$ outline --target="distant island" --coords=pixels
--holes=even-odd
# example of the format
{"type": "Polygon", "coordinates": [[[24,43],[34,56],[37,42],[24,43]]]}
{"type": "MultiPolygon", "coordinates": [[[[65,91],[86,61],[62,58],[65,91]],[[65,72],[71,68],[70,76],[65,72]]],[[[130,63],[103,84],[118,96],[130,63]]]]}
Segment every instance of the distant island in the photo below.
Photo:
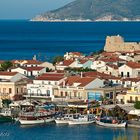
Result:
{"type": "Polygon", "coordinates": [[[43,13],[43,14],[38,15],[35,17],[30,20],[32,21],[74,21],[140,21],[140,9],[139,4],[140,6],[140,0],[75,0],[75,1],[68,4],[58,9],[43,13]]]}

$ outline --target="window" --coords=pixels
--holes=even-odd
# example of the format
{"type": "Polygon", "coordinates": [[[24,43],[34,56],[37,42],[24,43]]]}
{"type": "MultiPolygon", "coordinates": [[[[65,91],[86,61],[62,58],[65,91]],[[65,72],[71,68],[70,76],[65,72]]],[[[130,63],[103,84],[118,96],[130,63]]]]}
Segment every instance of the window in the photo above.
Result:
{"type": "Polygon", "coordinates": [[[17,92],[18,94],[19,90],[17,87],[17,92]]]}
{"type": "Polygon", "coordinates": [[[47,90],[47,96],[50,96],[50,90],[47,90]]]}
{"type": "Polygon", "coordinates": [[[131,97],[133,96],[130,96],[130,100],[131,102],[133,98],[131,97]]]}
{"type": "Polygon", "coordinates": [[[50,85],[51,83],[49,80],[48,84],[50,85]]]}
{"type": "Polygon", "coordinates": [[[23,93],[23,88],[21,86],[21,93],[23,93]]]}
{"type": "Polygon", "coordinates": [[[68,95],[66,91],[65,94],[66,97],[68,95]]]}
{"type": "Polygon", "coordinates": [[[26,71],[24,71],[24,75],[26,75],[26,71]]]}
{"type": "Polygon", "coordinates": [[[124,75],[122,71],[121,73],[121,77],[125,76],[124,75]]]}
{"type": "Polygon", "coordinates": [[[127,77],[130,77],[130,73],[128,71],[127,73],[127,77]]]}
{"type": "Polygon", "coordinates": [[[61,97],[63,97],[63,92],[61,90],[61,97]]]}
{"type": "Polygon", "coordinates": [[[9,89],[9,93],[12,93],[12,89],[10,87],[9,89]]]}
{"type": "Polygon", "coordinates": [[[6,88],[3,88],[3,93],[6,93],[6,88]]]}
{"type": "Polygon", "coordinates": [[[135,101],[138,101],[138,97],[135,97],[135,101]]]}

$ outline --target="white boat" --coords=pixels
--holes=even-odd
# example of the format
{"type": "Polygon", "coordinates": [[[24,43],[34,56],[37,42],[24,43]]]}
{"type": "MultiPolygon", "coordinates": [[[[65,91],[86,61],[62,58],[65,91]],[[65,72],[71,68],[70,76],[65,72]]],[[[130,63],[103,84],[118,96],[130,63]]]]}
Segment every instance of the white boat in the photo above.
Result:
{"type": "Polygon", "coordinates": [[[95,117],[94,119],[93,115],[80,115],[76,117],[72,117],[74,118],[68,121],[69,125],[73,125],[84,124],[90,124],[95,122],[95,117]]]}
{"type": "Polygon", "coordinates": [[[37,112],[39,113],[29,112],[30,113],[27,112],[22,114],[21,114],[19,118],[19,120],[20,124],[25,125],[41,124],[48,123],[54,121],[54,118],[49,117],[46,113],[41,113],[37,112]]]}
{"type": "Polygon", "coordinates": [[[101,126],[108,127],[121,128],[125,128],[126,126],[126,122],[120,123],[113,123],[115,124],[111,123],[106,123],[96,120],[96,124],[100,125],[101,126]]]}
{"type": "Polygon", "coordinates": [[[29,125],[42,124],[48,123],[54,121],[54,119],[52,118],[48,118],[44,119],[46,118],[40,118],[42,119],[30,120],[19,119],[20,124],[23,125],[29,125]]]}
{"type": "Polygon", "coordinates": [[[62,117],[57,117],[55,120],[56,124],[68,124],[68,121],[73,118],[73,114],[66,114],[62,117]]]}

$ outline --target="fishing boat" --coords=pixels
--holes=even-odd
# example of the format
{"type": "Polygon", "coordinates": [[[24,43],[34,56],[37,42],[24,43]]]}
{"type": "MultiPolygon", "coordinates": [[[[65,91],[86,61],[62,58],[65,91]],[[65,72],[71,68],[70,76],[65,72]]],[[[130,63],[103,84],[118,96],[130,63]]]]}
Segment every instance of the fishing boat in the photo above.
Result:
{"type": "Polygon", "coordinates": [[[54,117],[53,119],[52,117],[47,115],[48,114],[40,113],[36,113],[32,112],[32,114],[30,111],[29,113],[25,113],[25,114],[20,116],[19,120],[20,124],[24,125],[28,125],[43,124],[48,123],[54,121],[54,117]]]}
{"type": "Polygon", "coordinates": [[[56,124],[68,124],[69,122],[68,121],[73,118],[73,114],[64,114],[66,115],[58,116],[55,120],[56,124]]]}
{"type": "Polygon", "coordinates": [[[13,117],[12,119],[11,110],[8,108],[4,108],[1,110],[0,117],[0,123],[3,122],[10,122],[14,121],[13,117]]]}
{"type": "Polygon", "coordinates": [[[95,119],[93,115],[91,114],[87,114],[89,115],[83,115],[75,116],[75,115],[72,117],[74,118],[68,121],[69,125],[73,125],[84,124],[90,124],[95,122],[95,119]]]}
{"type": "Polygon", "coordinates": [[[100,125],[101,126],[108,127],[121,128],[125,128],[127,124],[127,123],[123,121],[121,122],[120,122],[113,120],[109,123],[110,122],[105,122],[100,120],[96,120],[96,124],[100,125]]]}

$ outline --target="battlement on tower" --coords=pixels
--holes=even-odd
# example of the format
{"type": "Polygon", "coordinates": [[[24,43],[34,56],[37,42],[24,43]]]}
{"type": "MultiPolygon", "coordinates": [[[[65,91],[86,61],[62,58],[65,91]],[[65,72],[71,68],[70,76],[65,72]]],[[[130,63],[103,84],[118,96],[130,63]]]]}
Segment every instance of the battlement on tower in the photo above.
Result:
{"type": "Polygon", "coordinates": [[[105,45],[104,50],[104,51],[111,52],[119,51],[120,52],[129,52],[136,51],[140,51],[140,43],[134,42],[125,42],[123,37],[122,37],[118,35],[116,36],[107,36],[105,45]]]}

